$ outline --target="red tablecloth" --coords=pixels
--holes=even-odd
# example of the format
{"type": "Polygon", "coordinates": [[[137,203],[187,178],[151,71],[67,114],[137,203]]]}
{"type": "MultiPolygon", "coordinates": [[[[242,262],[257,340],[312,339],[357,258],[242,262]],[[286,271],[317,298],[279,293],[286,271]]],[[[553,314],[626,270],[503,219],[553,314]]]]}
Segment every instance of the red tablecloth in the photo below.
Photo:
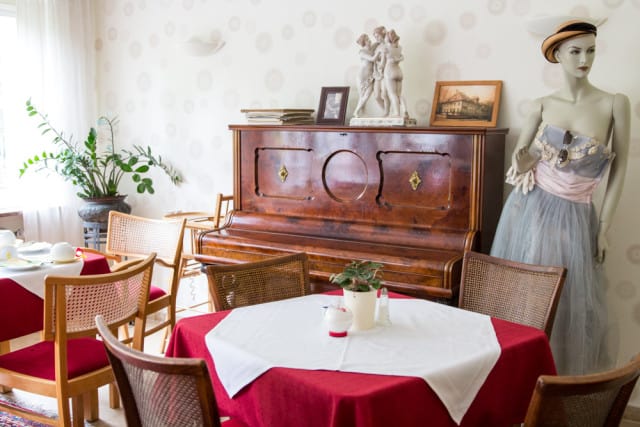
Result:
{"type": "MultiPolygon", "coordinates": [[[[34,294],[26,290],[16,282],[8,278],[0,278],[0,294],[2,299],[0,313],[0,342],[26,335],[42,330],[43,324],[43,300],[34,294]]],[[[81,273],[81,275],[102,274],[110,272],[110,267],[105,257],[95,254],[87,253],[81,273]]]]}
{"type": "MultiPolygon", "coordinates": [[[[179,321],[174,329],[166,355],[177,357],[197,357],[206,359],[221,413],[242,421],[253,427],[316,427],[393,427],[456,426],[437,396],[421,378],[377,375],[330,371],[318,371],[284,368],[272,368],[230,399],[217,377],[214,364],[203,337],[229,313],[221,312],[186,318],[179,321]]],[[[497,319],[492,320],[502,351],[501,356],[462,421],[461,426],[510,426],[523,420],[537,377],[542,374],[555,374],[555,367],[546,336],[543,331],[497,319]]]]}

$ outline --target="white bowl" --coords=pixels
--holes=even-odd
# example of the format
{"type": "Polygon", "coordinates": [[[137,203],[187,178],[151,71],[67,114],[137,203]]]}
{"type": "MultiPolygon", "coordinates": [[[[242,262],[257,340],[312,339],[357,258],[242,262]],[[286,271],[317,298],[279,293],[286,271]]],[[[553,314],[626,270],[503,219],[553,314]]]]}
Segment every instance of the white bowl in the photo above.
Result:
{"type": "Polygon", "coordinates": [[[51,259],[55,262],[64,262],[71,261],[75,259],[75,248],[66,242],[59,242],[54,244],[51,248],[51,259]]]}

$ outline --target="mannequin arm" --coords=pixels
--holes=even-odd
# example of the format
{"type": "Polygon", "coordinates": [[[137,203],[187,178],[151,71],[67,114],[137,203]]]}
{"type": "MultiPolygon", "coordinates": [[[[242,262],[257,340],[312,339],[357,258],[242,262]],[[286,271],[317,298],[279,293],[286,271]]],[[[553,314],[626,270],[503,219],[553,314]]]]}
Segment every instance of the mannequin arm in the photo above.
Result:
{"type": "Polygon", "coordinates": [[[512,166],[519,175],[532,169],[539,159],[538,155],[530,153],[529,148],[537,132],[539,126],[542,120],[542,105],[541,98],[533,101],[532,108],[525,121],[512,156],[512,166]]]}
{"type": "Polygon", "coordinates": [[[608,243],[606,237],[606,233],[612,218],[622,192],[627,165],[629,148],[630,126],[630,104],[627,96],[620,94],[616,94],[614,99],[613,110],[612,151],[617,155],[611,164],[607,186],[600,215],[598,234],[597,239],[596,259],[599,263],[604,261],[605,252],[608,248],[608,243]]]}

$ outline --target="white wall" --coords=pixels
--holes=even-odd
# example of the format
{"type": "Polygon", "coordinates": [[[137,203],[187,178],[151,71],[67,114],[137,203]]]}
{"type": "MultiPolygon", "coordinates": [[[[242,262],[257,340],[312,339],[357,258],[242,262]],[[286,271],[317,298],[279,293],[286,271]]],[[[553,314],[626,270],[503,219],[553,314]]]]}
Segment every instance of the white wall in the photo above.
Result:
{"type": "MultiPolygon", "coordinates": [[[[215,193],[232,191],[232,166],[229,123],[244,123],[241,107],[294,107],[317,108],[321,86],[351,86],[348,118],[356,104],[355,74],[358,66],[356,37],[380,24],[397,30],[404,50],[404,90],[409,109],[420,125],[427,125],[436,80],[504,80],[499,126],[510,128],[507,158],[518,135],[528,100],[546,94],[562,83],[558,67],[545,62],[539,48],[542,39],[527,32],[525,23],[539,15],[573,15],[608,18],[598,34],[598,55],[590,80],[604,90],[627,93],[632,103],[632,143],[625,189],[610,231],[611,248],[606,262],[609,296],[615,319],[611,326],[612,337],[620,341],[619,362],[625,361],[640,350],[637,332],[640,322],[640,202],[633,188],[640,178],[640,85],[636,84],[640,70],[640,0],[495,0],[417,1],[331,0],[319,1],[235,0],[98,0],[97,33],[99,112],[119,116],[122,124],[117,138],[121,144],[149,144],[185,174],[186,182],[177,189],[162,175],[155,175],[156,195],[128,197],[136,213],[156,217],[171,209],[211,209],[215,193]],[[219,36],[227,43],[216,55],[201,57],[188,56],[183,42],[192,36],[219,36]]],[[[640,398],[634,397],[635,406],[640,406],[640,398]]]]}

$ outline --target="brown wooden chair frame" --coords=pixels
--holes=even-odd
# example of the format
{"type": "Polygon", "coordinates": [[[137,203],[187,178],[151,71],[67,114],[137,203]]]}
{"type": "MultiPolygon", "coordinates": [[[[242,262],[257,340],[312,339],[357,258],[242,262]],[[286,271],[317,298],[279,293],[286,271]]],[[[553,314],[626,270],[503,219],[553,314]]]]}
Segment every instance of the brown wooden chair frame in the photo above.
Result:
{"type": "MultiPolygon", "coordinates": [[[[190,377],[194,382],[194,392],[197,396],[200,403],[202,425],[206,427],[217,427],[221,426],[217,406],[210,377],[204,360],[193,358],[172,358],[155,356],[131,349],[124,345],[113,335],[101,316],[96,316],[96,322],[97,328],[103,340],[122,398],[127,423],[128,427],[139,427],[143,425],[140,412],[136,400],[149,398],[149,396],[137,396],[127,371],[129,366],[139,371],[150,371],[165,379],[173,376],[177,382],[184,383],[183,377],[190,377]]],[[[180,413],[180,399],[185,397],[181,395],[170,402],[162,402],[168,407],[172,407],[180,413]]],[[[167,390],[163,395],[169,400],[175,391],[167,390]]],[[[184,418],[185,425],[193,420],[184,418]]],[[[154,402],[154,406],[158,406],[158,402],[154,402]]]]}
{"type": "MultiPolygon", "coordinates": [[[[163,217],[166,219],[186,219],[185,229],[185,233],[189,239],[188,246],[183,244],[183,252],[181,257],[179,274],[181,279],[200,275],[202,266],[195,258],[198,236],[201,232],[219,228],[223,226],[230,213],[233,211],[233,195],[225,195],[219,192],[216,197],[215,208],[213,212],[193,211],[168,213],[163,217]]],[[[193,310],[206,303],[199,303],[191,306],[178,308],[178,312],[185,309],[193,310]]],[[[208,311],[212,311],[213,305],[210,294],[208,300],[208,311]]]]}
{"type": "Polygon", "coordinates": [[[459,307],[465,309],[521,324],[535,327],[542,330],[550,337],[557,307],[567,271],[565,267],[527,264],[503,259],[468,250],[464,255],[460,287],[459,307]]]}
{"type": "Polygon", "coordinates": [[[544,375],[539,377],[524,422],[525,427],[561,426],[592,427],[610,427],[619,426],[624,412],[634,387],[640,375],[640,353],[628,363],[621,367],[600,373],[578,376],[558,376],[544,375]],[[597,411],[601,417],[596,416],[597,411]]]}

